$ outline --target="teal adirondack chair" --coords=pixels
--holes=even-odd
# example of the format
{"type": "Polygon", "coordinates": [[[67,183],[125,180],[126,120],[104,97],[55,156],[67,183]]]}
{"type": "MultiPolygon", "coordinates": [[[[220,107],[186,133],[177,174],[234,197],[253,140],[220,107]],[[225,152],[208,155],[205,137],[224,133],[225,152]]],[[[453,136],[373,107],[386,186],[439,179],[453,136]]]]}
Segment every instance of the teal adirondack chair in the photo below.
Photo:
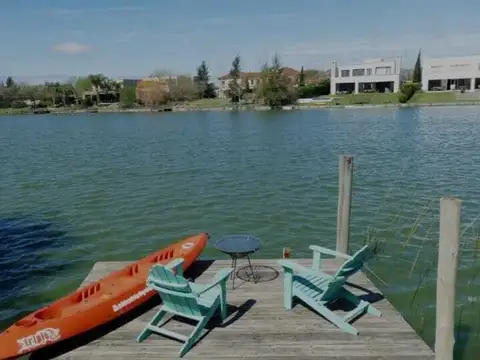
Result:
{"type": "Polygon", "coordinates": [[[361,299],[346,289],[344,286],[349,277],[361,270],[365,262],[372,256],[372,252],[367,244],[352,256],[321,247],[313,245],[309,247],[313,252],[312,268],[310,269],[288,260],[280,260],[279,262],[284,271],[284,306],[286,310],[291,310],[293,298],[296,297],[309,306],[335,325],[346,332],[354,335],[358,335],[358,330],[349,322],[365,312],[377,316],[382,316],[382,313],[376,309],[368,302],[361,299]],[[320,272],[321,254],[336,256],[340,257],[346,260],[333,276],[320,272]],[[356,307],[347,313],[343,317],[336,314],[326,306],[339,299],[346,299],[356,307]]]}
{"type": "Polygon", "coordinates": [[[166,265],[153,265],[147,279],[147,286],[158,291],[163,303],[158,312],[137,337],[138,342],[145,340],[148,336],[154,333],[176,339],[185,343],[180,350],[180,357],[183,357],[198,340],[201,335],[203,330],[216,311],[219,307],[222,320],[227,317],[226,287],[227,280],[233,269],[222,269],[215,276],[212,284],[204,285],[187,281],[183,276],[182,265],[184,259],[176,259],[166,265]],[[189,337],[166,329],[161,327],[168,321],[159,322],[169,313],[178,316],[198,321],[197,325],[189,337]],[[176,274],[172,271],[176,269],[176,274]]]}

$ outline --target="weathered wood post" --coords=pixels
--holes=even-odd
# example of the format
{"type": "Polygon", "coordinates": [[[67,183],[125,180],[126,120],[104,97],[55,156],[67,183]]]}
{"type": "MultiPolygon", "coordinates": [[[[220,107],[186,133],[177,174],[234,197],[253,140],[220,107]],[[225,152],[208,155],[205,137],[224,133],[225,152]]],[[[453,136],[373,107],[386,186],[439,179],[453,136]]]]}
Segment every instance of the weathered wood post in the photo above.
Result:
{"type": "Polygon", "coordinates": [[[440,228],[437,279],[436,308],[436,326],[435,349],[435,360],[452,360],[455,342],[454,333],[454,327],[456,303],[456,282],[458,263],[458,257],[460,242],[460,224],[461,200],[454,198],[440,198],[440,228]]]}
{"type": "Polygon", "coordinates": [[[349,228],[351,208],[351,195],[352,189],[353,167],[353,156],[339,155],[339,195],[338,200],[337,223],[337,234],[336,251],[344,253],[348,253],[349,247],[349,228]]]}

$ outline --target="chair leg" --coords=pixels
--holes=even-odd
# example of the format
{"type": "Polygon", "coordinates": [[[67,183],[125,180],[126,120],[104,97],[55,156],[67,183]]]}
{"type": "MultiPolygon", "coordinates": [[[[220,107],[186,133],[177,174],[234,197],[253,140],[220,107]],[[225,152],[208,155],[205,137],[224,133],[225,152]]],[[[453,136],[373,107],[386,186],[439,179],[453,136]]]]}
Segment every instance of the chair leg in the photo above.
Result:
{"type": "Polygon", "coordinates": [[[179,356],[182,357],[187,353],[196,342],[200,336],[203,330],[207,324],[210,318],[211,317],[204,317],[197,325],[185,343],[181,348],[179,356]]]}
{"type": "MultiPolygon", "coordinates": [[[[358,306],[362,301],[359,297],[352,293],[348,290],[344,288],[343,290],[343,294],[344,298],[353,304],[353,305],[358,306]]],[[[372,305],[369,302],[367,308],[366,306],[366,311],[368,314],[380,317],[382,316],[382,313],[372,305]]]]}
{"type": "Polygon", "coordinates": [[[227,295],[226,282],[222,284],[221,283],[220,298],[220,309],[222,322],[226,319],[228,315],[227,306],[228,306],[227,301],[227,295]]]}
{"type": "Polygon", "coordinates": [[[378,317],[382,317],[382,312],[381,312],[372,305],[370,303],[367,308],[367,312],[368,314],[373,315],[378,317]]]}
{"type": "Polygon", "coordinates": [[[148,324],[137,337],[137,342],[141,342],[147,338],[152,334],[152,332],[147,326],[149,325],[158,326],[158,324],[167,313],[162,307],[152,319],[148,324]]]}
{"type": "Polygon", "coordinates": [[[321,306],[315,309],[328,320],[338,327],[344,331],[353,335],[357,336],[359,332],[358,331],[355,327],[350,324],[346,322],[340,317],[333,312],[325,306],[321,306]]]}

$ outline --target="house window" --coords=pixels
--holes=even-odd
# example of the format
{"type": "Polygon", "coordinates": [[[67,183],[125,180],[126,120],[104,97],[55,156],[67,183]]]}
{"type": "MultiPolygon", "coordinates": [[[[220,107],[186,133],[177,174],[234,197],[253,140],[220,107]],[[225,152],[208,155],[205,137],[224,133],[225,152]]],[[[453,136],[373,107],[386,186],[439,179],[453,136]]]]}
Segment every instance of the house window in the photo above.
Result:
{"type": "Polygon", "coordinates": [[[348,70],[341,70],[341,77],[349,77],[350,75],[350,71],[348,70]]]}
{"type": "Polygon", "coordinates": [[[372,69],[371,68],[367,68],[366,71],[367,76],[370,76],[372,73],[372,69]]]}
{"type": "Polygon", "coordinates": [[[353,69],[352,72],[352,76],[364,76],[365,74],[365,69],[353,69]]]}
{"type": "Polygon", "coordinates": [[[376,67],[375,72],[375,74],[380,75],[386,75],[391,74],[391,67],[376,67]]]}

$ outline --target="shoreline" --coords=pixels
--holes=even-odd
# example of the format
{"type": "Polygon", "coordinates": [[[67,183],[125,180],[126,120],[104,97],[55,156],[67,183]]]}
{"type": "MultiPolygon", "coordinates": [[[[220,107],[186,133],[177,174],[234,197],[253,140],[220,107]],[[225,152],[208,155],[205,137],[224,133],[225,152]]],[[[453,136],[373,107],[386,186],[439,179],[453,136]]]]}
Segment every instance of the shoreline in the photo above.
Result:
{"type": "MultiPolygon", "coordinates": [[[[131,109],[109,108],[91,109],[47,109],[49,112],[43,112],[35,113],[30,110],[20,111],[17,109],[0,109],[0,116],[41,115],[61,115],[84,114],[129,113],[153,113],[176,112],[207,112],[220,111],[224,112],[231,111],[270,111],[269,106],[259,105],[257,106],[241,106],[236,109],[232,106],[200,107],[174,106],[170,108],[158,109],[143,108],[131,109]]],[[[316,105],[312,104],[306,105],[291,105],[283,107],[282,111],[305,110],[342,109],[380,108],[405,108],[428,107],[442,107],[449,106],[453,107],[464,106],[480,106],[480,101],[470,102],[453,102],[431,103],[423,103],[369,104],[335,105],[320,104],[316,105]]]]}

